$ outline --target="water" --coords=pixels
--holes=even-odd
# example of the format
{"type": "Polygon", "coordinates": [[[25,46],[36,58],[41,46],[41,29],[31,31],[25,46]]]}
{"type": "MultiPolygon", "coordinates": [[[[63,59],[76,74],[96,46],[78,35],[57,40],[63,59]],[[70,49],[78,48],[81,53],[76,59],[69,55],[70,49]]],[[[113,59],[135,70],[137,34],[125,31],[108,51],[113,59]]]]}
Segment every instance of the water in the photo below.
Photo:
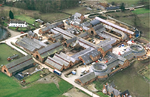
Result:
{"type": "Polygon", "coordinates": [[[8,31],[2,28],[0,28],[0,40],[3,39],[5,39],[7,35],[6,31],[7,32],[8,31]]]}

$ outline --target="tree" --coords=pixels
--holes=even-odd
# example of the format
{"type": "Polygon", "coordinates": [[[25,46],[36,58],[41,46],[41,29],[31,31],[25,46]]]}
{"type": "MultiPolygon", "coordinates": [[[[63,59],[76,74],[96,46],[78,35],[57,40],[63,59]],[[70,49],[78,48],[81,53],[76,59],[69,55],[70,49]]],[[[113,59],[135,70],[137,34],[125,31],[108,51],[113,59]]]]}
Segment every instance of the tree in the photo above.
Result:
{"type": "Polygon", "coordinates": [[[10,19],[14,19],[14,15],[12,11],[10,9],[9,14],[10,19]]]}
{"type": "Polygon", "coordinates": [[[123,13],[125,10],[125,4],[123,2],[120,7],[120,8],[122,11],[123,13]]]}

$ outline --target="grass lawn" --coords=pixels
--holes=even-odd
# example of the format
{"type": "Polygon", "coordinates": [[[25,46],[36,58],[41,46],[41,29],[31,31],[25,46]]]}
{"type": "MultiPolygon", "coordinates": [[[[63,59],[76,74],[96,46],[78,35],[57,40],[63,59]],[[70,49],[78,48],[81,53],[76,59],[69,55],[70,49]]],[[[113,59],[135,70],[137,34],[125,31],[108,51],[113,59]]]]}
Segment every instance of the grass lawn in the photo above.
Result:
{"type": "Polygon", "coordinates": [[[40,75],[41,71],[40,71],[38,72],[37,72],[29,76],[24,79],[26,82],[26,83],[30,82],[30,83],[35,81],[39,79],[40,77],[40,75]]]}
{"type": "Polygon", "coordinates": [[[139,0],[101,0],[104,1],[108,1],[106,2],[110,3],[114,2],[119,4],[124,3],[125,3],[125,4],[127,7],[135,5],[133,6],[136,6],[138,4],[139,0]]]}
{"type": "MultiPolygon", "coordinates": [[[[149,60],[145,60],[147,61],[136,61],[135,63],[131,64],[131,66],[127,68],[122,71],[118,72],[108,79],[106,82],[108,82],[108,83],[113,81],[114,83],[117,87],[117,89],[122,91],[122,92],[126,90],[130,90],[129,91],[133,97],[149,97],[150,89],[149,91],[150,84],[144,80],[142,76],[138,75],[138,71],[144,66],[147,64],[149,64],[149,60]]],[[[97,81],[97,84],[95,85],[102,84],[103,84],[103,81],[97,81]]]]}
{"type": "Polygon", "coordinates": [[[12,79],[14,78],[9,77],[4,74],[0,72],[0,95],[1,93],[0,97],[63,97],[62,94],[67,91],[68,91],[68,89],[72,88],[72,85],[63,80],[60,81],[59,84],[60,85],[58,89],[54,83],[46,84],[36,84],[36,83],[32,85],[31,86],[26,88],[22,88],[15,80],[12,79]]]}
{"type": "Polygon", "coordinates": [[[100,92],[96,93],[102,97],[109,97],[109,96],[102,93],[103,92],[100,92]]]}
{"type": "Polygon", "coordinates": [[[23,55],[15,50],[12,49],[12,48],[5,44],[0,44],[0,66],[1,64],[5,65],[9,63],[7,60],[7,58],[13,55],[14,54],[18,54],[20,58],[21,57],[23,56],[23,55]]]}
{"type": "Polygon", "coordinates": [[[74,8],[63,10],[64,12],[72,14],[75,14],[76,12],[84,14],[89,12],[91,11],[89,11],[84,7],[78,7],[74,8]]]}
{"type": "Polygon", "coordinates": [[[62,13],[46,13],[48,14],[43,14],[41,15],[41,19],[45,21],[54,22],[58,20],[59,20],[69,17],[69,15],[62,13]]]}
{"type": "Polygon", "coordinates": [[[22,21],[26,21],[27,23],[34,24],[35,20],[35,19],[25,15],[18,15],[14,17],[16,18],[14,19],[18,19],[22,21]]]}
{"type": "Polygon", "coordinates": [[[138,14],[150,13],[150,10],[149,9],[141,8],[139,9],[135,9],[133,12],[133,13],[138,14]]]}

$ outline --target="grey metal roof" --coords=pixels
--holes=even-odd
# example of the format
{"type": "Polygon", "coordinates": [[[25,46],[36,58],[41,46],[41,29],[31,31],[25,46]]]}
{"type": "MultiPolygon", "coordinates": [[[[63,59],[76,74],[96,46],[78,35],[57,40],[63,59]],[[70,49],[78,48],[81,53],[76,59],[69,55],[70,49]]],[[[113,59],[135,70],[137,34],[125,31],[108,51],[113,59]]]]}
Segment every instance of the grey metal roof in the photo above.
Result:
{"type": "Polygon", "coordinates": [[[71,57],[66,54],[61,52],[59,55],[61,56],[59,57],[66,58],[66,60],[71,61],[74,63],[76,60],[75,58],[71,57]]]}
{"type": "Polygon", "coordinates": [[[61,51],[63,48],[62,44],[59,42],[55,43],[54,43],[42,49],[38,50],[38,51],[42,58],[44,58],[57,52],[61,51]]]}
{"type": "Polygon", "coordinates": [[[102,46],[103,51],[106,51],[112,48],[112,45],[111,44],[107,44],[107,45],[102,46]]]}
{"type": "Polygon", "coordinates": [[[86,74],[79,78],[79,80],[82,81],[80,82],[84,84],[85,83],[95,78],[96,77],[94,72],[90,72],[86,74]]]}
{"type": "Polygon", "coordinates": [[[25,67],[26,67],[34,63],[34,61],[31,56],[32,55],[29,55],[22,57],[19,59],[15,60],[10,63],[6,65],[5,65],[10,73],[12,73],[24,68],[25,67]]]}
{"type": "Polygon", "coordinates": [[[100,52],[95,49],[94,50],[90,50],[92,51],[86,53],[81,56],[85,63],[85,64],[89,64],[89,63],[93,62],[91,58],[90,57],[90,56],[95,57],[100,55],[100,52]]]}
{"type": "Polygon", "coordinates": [[[45,62],[59,70],[61,70],[63,67],[63,65],[57,62],[58,61],[50,57],[49,56],[45,62]]]}
{"type": "Polygon", "coordinates": [[[99,24],[95,26],[92,28],[96,31],[100,29],[103,29],[105,27],[101,24],[99,24]]]}
{"type": "Polygon", "coordinates": [[[95,19],[93,20],[89,23],[93,25],[91,26],[94,26],[101,23],[100,22],[100,21],[95,19]]]}
{"type": "Polygon", "coordinates": [[[92,48],[89,48],[85,49],[77,53],[70,57],[77,59],[75,60],[79,60],[78,57],[84,55],[86,53],[91,51],[92,50],[94,49],[92,48]]]}
{"type": "Polygon", "coordinates": [[[69,43],[75,42],[77,39],[77,37],[73,37],[73,38],[66,40],[67,45],[69,43]]]}
{"type": "Polygon", "coordinates": [[[35,39],[34,40],[27,37],[23,37],[25,38],[19,39],[17,40],[16,43],[17,44],[28,50],[32,52],[37,49],[40,49],[43,45],[40,44],[34,41],[35,39]]]}
{"type": "Polygon", "coordinates": [[[55,54],[53,58],[54,59],[58,62],[61,62],[59,63],[65,65],[63,66],[68,66],[70,62],[71,61],[66,60],[66,58],[63,58],[61,57],[57,54],[55,54]]]}
{"type": "Polygon", "coordinates": [[[54,25],[58,26],[64,24],[63,21],[59,21],[61,22],[58,22],[54,25]]]}
{"type": "Polygon", "coordinates": [[[87,32],[83,33],[77,36],[82,38],[88,36],[89,34],[90,33],[87,32]]]}

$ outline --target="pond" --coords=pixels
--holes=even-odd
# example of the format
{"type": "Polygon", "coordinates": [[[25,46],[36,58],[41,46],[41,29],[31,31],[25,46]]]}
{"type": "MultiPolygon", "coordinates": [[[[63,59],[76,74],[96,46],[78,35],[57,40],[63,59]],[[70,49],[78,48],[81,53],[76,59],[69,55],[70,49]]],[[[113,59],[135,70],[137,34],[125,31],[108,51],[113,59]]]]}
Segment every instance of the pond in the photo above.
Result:
{"type": "Polygon", "coordinates": [[[6,36],[8,35],[7,30],[0,27],[0,40],[2,40],[8,37],[6,36]]]}

